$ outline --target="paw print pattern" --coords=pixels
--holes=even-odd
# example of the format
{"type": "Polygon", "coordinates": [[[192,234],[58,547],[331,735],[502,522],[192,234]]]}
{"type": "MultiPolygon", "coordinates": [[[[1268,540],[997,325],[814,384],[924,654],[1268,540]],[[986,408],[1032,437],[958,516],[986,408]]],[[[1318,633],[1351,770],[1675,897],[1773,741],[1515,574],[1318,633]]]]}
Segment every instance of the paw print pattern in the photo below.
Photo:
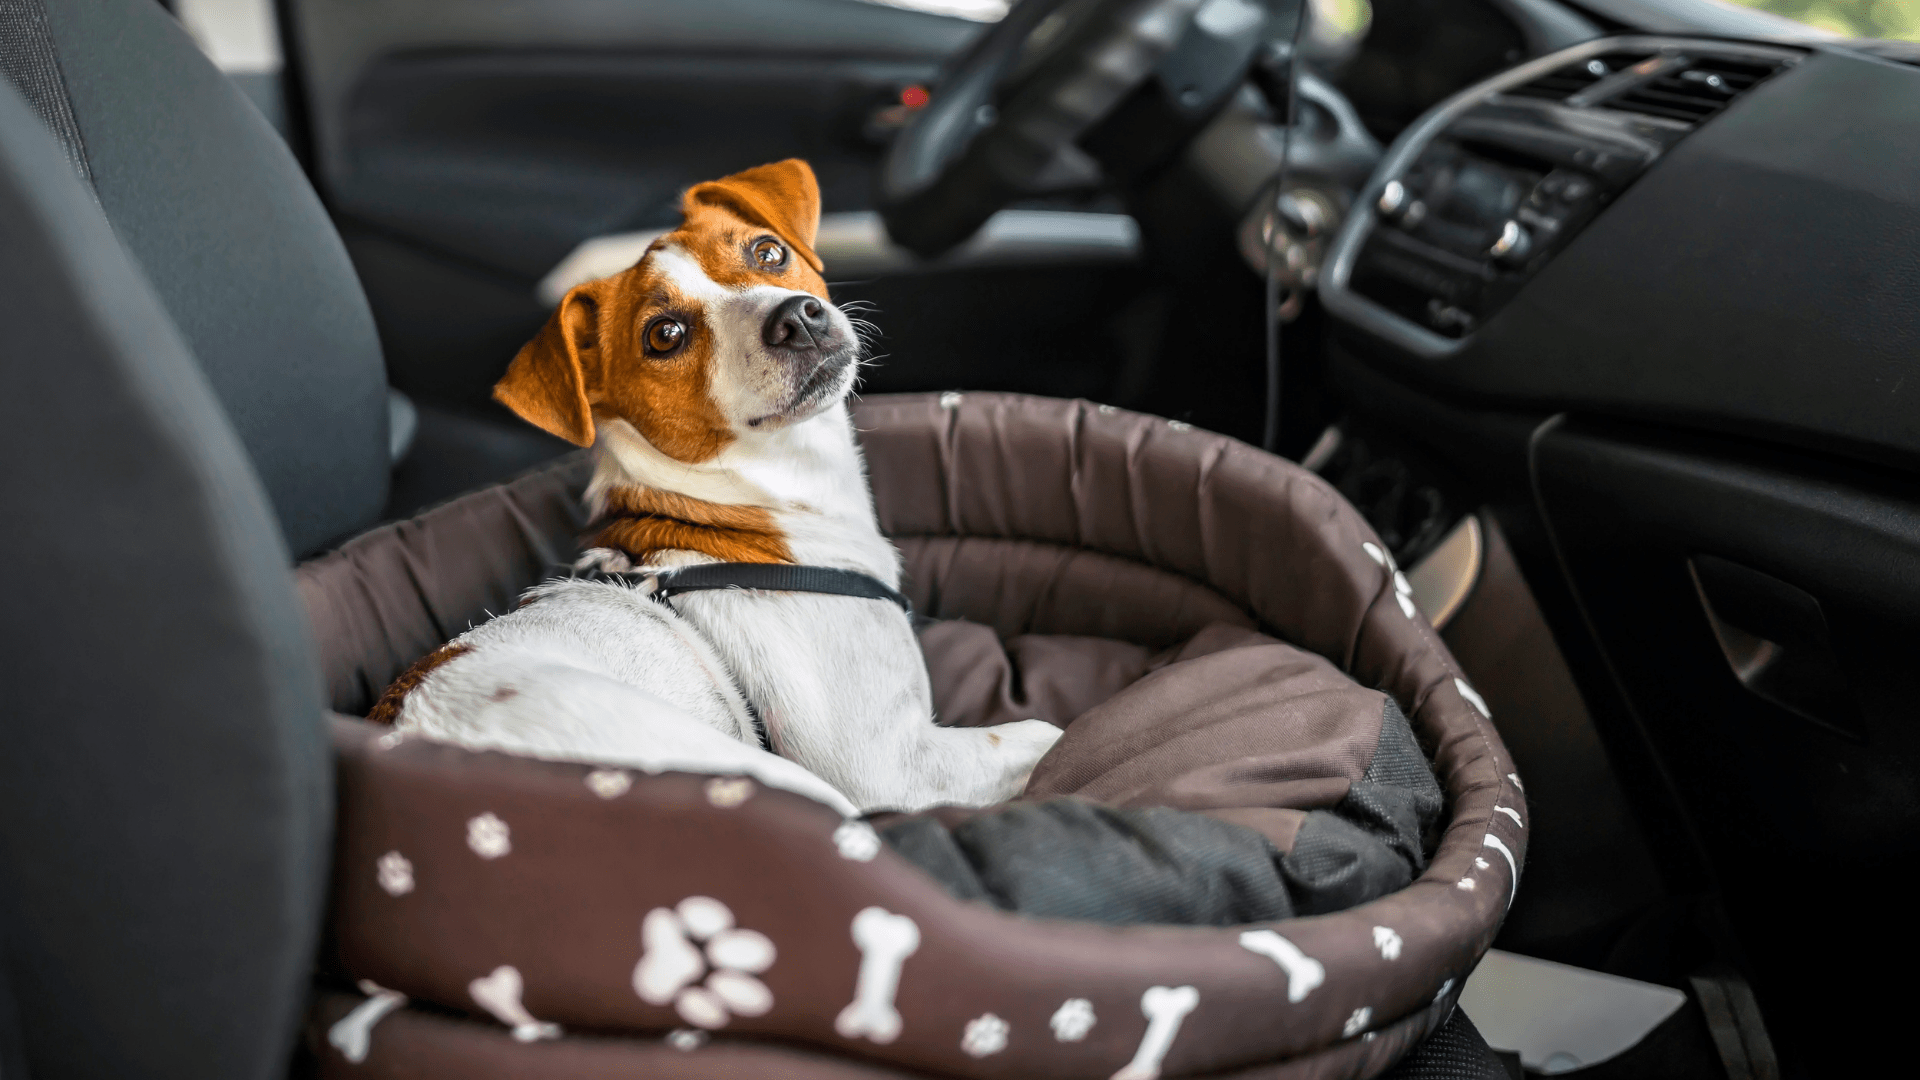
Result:
{"type": "Polygon", "coordinates": [[[878,855],[882,845],[881,839],[871,825],[864,821],[849,820],[842,823],[833,833],[833,841],[840,856],[853,861],[864,862],[870,861],[878,855]]]}
{"type": "Polygon", "coordinates": [[[1356,1009],[1349,1017],[1343,1026],[1342,1033],[1342,1038],[1350,1038],[1364,1031],[1371,1020],[1371,1007],[1363,1006],[1356,1009]]]}
{"type": "Polygon", "coordinates": [[[599,798],[609,800],[619,797],[631,789],[632,777],[627,771],[616,769],[600,769],[588,773],[585,778],[585,785],[599,798]]]}
{"type": "Polygon", "coordinates": [[[377,860],[376,873],[378,884],[389,896],[397,897],[410,893],[416,887],[412,864],[408,859],[396,850],[386,853],[377,860]]]}
{"type": "Polygon", "coordinates": [[[1094,1008],[1090,1000],[1085,998],[1074,998],[1066,1000],[1053,1015],[1050,1024],[1056,1040],[1062,1042],[1081,1042],[1096,1024],[1096,1018],[1094,1008]]]}
{"type": "Polygon", "coordinates": [[[975,1058],[983,1058],[1002,1051],[1006,1048],[1010,1026],[1006,1021],[989,1012],[967,1023],[961,1045],[962,1051],[975,1058]]]}
{"type": "Polygon", "coordinates": [[[680,1017],[696,1027],[710,1029],[724,1027],[733,1016],[761,1016],[773,1006],[772,992],[756,976],[770,968],[776,957],[775,945],[762,933],[736,927],[732,911],[714,898],[695,896],[684,899],[675,909],[655,908],[642,921],[643,954],[633,973],[634,990],[643,1000],[656,1005],[673,1004],[680,1017]]]}
{"type": "Polygon", "coordinates": [[[754,786],[752,779],[744,777],[716,777],[707,781],[703,788],[710,804],[718,808],[729,809],[737,807],[745,802],[753,794],[754,786]]]}
{"type": "Polygon", "coordinates": [[[468,821],[467,845],[481,858],[492,860],[503,856],[511,852],[510,831],[506,823],[491,812],[486,812],[468,821]]]}
{"type": "Polygon", "coordinates": [[[1374,926],[1372,932],[1374,944],[1384,959],[1390,961],[1397,960],[1401,954],[1404,940],[1394,929],[1383,926],[1374,926]]]}

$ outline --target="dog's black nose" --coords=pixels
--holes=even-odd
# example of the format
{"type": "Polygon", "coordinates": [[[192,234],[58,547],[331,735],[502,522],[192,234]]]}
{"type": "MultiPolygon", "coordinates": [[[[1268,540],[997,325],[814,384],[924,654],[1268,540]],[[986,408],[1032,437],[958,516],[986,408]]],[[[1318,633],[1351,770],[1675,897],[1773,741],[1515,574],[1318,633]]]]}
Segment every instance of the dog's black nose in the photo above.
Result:
{"type": "Polygon", "coordinates": [[[780,304],[772,311],[763,327],[763,340],[769,347],[799,350],[815,349],[825,345],[830,329],[826,306],[823,302],[813,296],[799,295],[790,298],[780,304]]]}

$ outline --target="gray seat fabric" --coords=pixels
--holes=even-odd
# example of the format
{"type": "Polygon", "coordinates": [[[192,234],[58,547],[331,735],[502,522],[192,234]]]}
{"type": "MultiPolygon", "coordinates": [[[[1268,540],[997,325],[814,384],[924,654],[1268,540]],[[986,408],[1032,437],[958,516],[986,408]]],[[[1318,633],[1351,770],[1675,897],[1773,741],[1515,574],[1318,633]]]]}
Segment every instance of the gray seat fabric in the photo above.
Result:
{"type": "MultiPolygon", "coordinates": [[[[245,452],[178,331],[48,133],[14,88],[0,79],[0,407],[0,562],[11,568],[0,618],[0,686],[5,686],[0,782],[0,1061],[7,1080],[142,1077],[204,1080],[284,1076],[322,910],[332,800],[314,655],[277,526],[245,452]]],[[[111,154],[97,160],[115,200],[132,200],[127,163],[111,154]]],[[[309,389],[304,396],[336,408],[348,392],[309,389]]],[[[344,517],[294,515],[308,528],[335,527],[344,517]]]]}
{"type": "Polygon", "coordinates": [[[376,522],[384,505],[389,465],[385,374],[376,332],[362,289],[324,208],[282,140],[239,90],[209,63],[175,21],[154,0],[44,0],[51,37],[100,206],[182,334],[258,470],[294,556],[305,557],[376,522]]]}

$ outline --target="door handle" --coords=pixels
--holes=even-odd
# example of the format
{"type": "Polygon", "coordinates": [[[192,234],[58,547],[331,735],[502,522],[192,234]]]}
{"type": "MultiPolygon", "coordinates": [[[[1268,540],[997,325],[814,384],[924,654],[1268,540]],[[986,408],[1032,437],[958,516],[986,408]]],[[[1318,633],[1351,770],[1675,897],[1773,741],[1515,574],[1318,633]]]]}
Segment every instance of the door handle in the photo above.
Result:
{"type": "Polygon", "coordinates": [[[1748,692],[1813,723],[1855,740],[1862,740],[1860,714],[1855,694],[1835,655],[1825,615],[1817,598],[1794,585],[1726,559],[1704,554],[1691,557],[1687,563],[1706,617],[1733,675],[1748,692]]]}

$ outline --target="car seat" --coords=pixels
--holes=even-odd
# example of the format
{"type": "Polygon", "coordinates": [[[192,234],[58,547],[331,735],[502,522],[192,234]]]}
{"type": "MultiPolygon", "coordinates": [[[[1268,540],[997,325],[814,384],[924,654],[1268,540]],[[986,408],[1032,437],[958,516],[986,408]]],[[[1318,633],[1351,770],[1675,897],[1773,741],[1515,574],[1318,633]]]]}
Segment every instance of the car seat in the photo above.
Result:
{"type": "MultiPolygon", "coordinates": [[[[6,243],[3,328],[14,393],[5,396],[7,553],[20,568],[7,620],[14,745],[0,776],[0,1071],[9,1076],[266,1076],[285,1071],[327,890],[329,769],[323,710],[376,690],[384,676],[351,658],[405,653],[417,635],[441,642],[565,554],[574,502],[568,463],[338,546],[370,526],[385,493],[384,377],[359,288],[317,201],[282,145],[155,5],[116,1],[7,9],[8,75],[26,94],[0,86],[0,235],[6,243]],[[309,602],[324,568],[377,557],[399,561],[382,580],[438,581],[433,597],[379,592],[302,612],[288,565],[339,546],[302,575],[309,602]]],[[[428,991],[415,1009],[370,979],[365,1000],[323,994],[313,1008],[320,1068],[336,1074],[902,1075],[900,1069],[1008,1076],[1046,1060],[1066,1075],[1107,1075],[1123,1046],[1122,1074],[1371,1075],[1439,1027],[1438,1052],[1486,1056],[1451,1003],[1511,899],[1524,853],[1523,804],[1499,738],[1358,515],[1300,470],[1229,441],[1079,404],[947,406],[938,398],[894,403],[903,450],[874,460],[907,463],[906,491],[932,475],[954,480],[946,418],[1006,412],[1013,446],[1052,447],[1054,469],[1003,454],[977,502],[903,501],[886,513],[912,555],[1010,541],[1047,544],[1083,566],[1100,555],[1166,595],[1258,623],[1389,692],[1433,753],[1449,798],[1446,832],[1419,882],[1369,906],[1261,928],[1097,928],[1022,919],[960,903],[886,852],[855,859],[805,802],[766,792],[726,808],[703,777],[629,778],[624,800],[603,797],[590,770],[438,748],[390,746],[358,720],[333,721],[342,780],[331,962],[371,923],[355,905],[415,874],[377,852],[393,827],[426,827],[380,811],[398,793],[510,794],[540,808],[582,803],[623,836],[655,831],[696,862],[751,875],[750,853],[812,847],[825,855],[790,887],[885,892],[892,916],[912,909],[928,953],[963,960],[972,980],[1034,1001],[1016,1017],[973,1015],[962,1039],[908,1037],[837,1042],[831,1033],[856,961],[847,919],[803,904],[786,911],[785,956],[817,943],[821,989],[785,1040],[659,1036],[657,1014],[606,1017],[563,1010],[567,1025],[627,1032],[549,1040],[515,973],[452,980],[430,938],[366,959],[391,986],[428,991]],[[1024,513],[1015,485],[1100,475],[1103,497],[1075,510],[1122,506],[1161,465],[1224,498],[1186,551],[1116,520],[1024,513]],[[1099,1035],[1076,1041],[1041,1019],[1035,955],[1076,966],[1099,1035]],[[1154,1026],[1188,986],[1206,986],[1210,1008],[1147,1061],[1154,1026]],[[526,1013],[506,1029],[448,1013],[488,998],[526,1013]],[[366,1047],[338,1024],[371,1004],[390,1014],[366,1047]],[[1039,1028],[1053,1043],[974,1053],[1039,1028]],[[727,845],[696,819],[729,808],[727,845]]],[[[601,865],[675,904],[694,896],[637,845],[586,843],[548,866],[601,865]]],[[[978,586],[947,583],[954,610],[993,621],[978,586]]],[[[1060,593],[1059,617],[1084,619],[1097,576],[1060,593]]],[[[940,613],[935,563],[919,558],[919,603],[940,613]]],[[[473,854],[507,838],[460,818],[473,854]]],[[[477,907],[439,927],[442,938],[485,912],[477,907]]],[[[1148,624],[1172,609],[1139,607],[1148,624]]]]}

